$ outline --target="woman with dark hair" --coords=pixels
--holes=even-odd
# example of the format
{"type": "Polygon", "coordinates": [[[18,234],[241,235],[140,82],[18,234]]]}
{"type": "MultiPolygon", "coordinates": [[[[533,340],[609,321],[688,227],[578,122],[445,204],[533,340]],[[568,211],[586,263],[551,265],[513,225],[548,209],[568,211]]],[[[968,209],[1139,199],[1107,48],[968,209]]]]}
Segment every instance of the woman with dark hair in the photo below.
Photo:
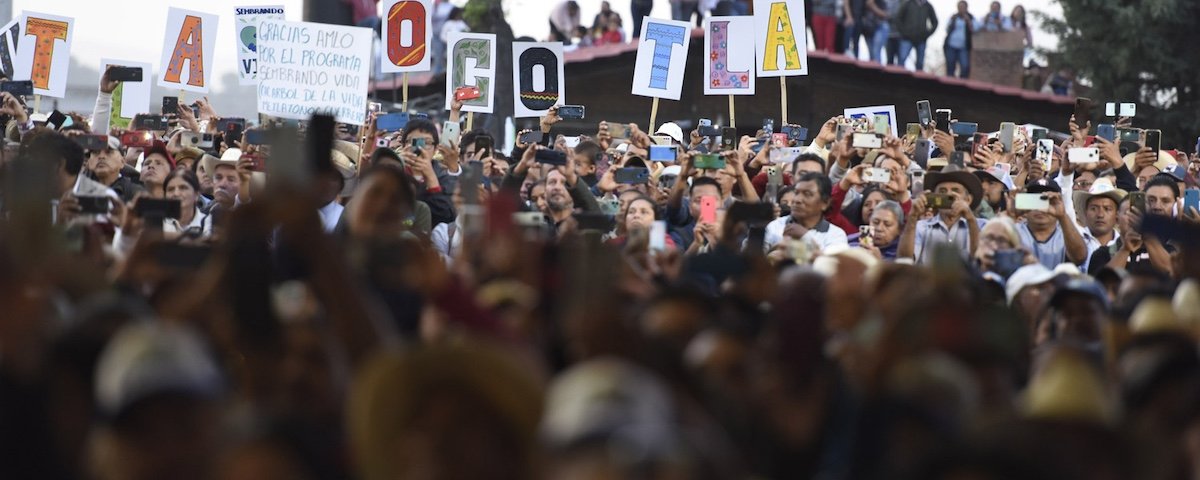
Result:
{"type": "MultiPolygon", "coordinates": [[[[618,229],[624,233],[620,236],[614,238],[609,242],[614,245],[625,246],[630,238],[641,239],[647,239],[655,221],[659,219],[659,210],[657,204],[649,196],[639,195],[629,201],[623,216],[617,217],[620,224],[618,229]]],[[[672,239],[664,233],[663,246],[668,249],[675,249],[676,247],[672,239]]]]}
{"type": "Polygon", "coordinates": [[[881,202],[887,200],[891,200],[890,196],[876,184],[868,184],[862,191],[859,198],[855,201],[843,211],[845,217],[856,226],[862,226],[868,224],[872,213],[875,206],[881,202]]]}
{"type": "Polygon", "coordinates": [[[178,168],[169,172],[164,179],[161,193],[166,199],[180,201],[180,215],[178,219],[165,219],[163,226],[163,234],[187,234],[191,236],[206,237],[211,234],[212,226],[210,216],[201,212],[200,207],[200,185],[198,177],[190,170],[178,168]]]}

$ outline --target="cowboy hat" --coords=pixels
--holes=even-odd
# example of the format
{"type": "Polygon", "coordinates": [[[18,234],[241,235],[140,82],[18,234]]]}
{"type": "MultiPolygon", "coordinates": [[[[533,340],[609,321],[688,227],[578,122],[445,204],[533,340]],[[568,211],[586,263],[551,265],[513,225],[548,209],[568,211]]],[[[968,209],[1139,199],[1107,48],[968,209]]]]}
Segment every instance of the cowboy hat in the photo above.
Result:
{"type": "Polygon", "coordinates": [[[200,166],[203,167],[207,175],[211,176],[218,165],[225,164],[236,168],[236,164],[242,155],[242,151],[237,148],[229,148],[224,152],[220,158],[205,154],[200,158],[200,166]]]}
{"type": "Polygon", "coordinates": [[[1110,179],[1102,177],[1095,180],[1089,191],[1076,191],[1072,193],[1073,197],[1074,207],[1076,212],[1086,212],[1087,204],[1092,198],[1099,197],[1111,198],[1115,204],[1119,205],[1122,199],[1127,195],[1126,191],[1116,188],[1110,179]]]}
{"type": "Polygon", "coordinates": [[[982,185],[978,177],[956,165],[950,164],[938,172],[929,172],[926,178],[925,188],[930,191],[936,191],[937,186],[943,183],[958,183],[964,186],[972,197],[970,207],[972,210],[977,209],[983,198],[982,185]]]}

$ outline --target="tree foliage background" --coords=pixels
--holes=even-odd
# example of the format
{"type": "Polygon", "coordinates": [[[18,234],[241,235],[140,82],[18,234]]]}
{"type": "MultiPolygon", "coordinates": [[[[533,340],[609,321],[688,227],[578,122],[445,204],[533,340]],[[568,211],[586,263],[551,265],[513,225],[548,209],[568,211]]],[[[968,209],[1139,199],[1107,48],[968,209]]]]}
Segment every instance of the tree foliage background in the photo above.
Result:
{"type": "Polygon", "coordinates": [[[1140,128],[1160,128],[1163,132],[1163,147],[1192,151],[1200,131],[1200,31],[1200,0],[1055,0],[1063,7],[1063,18],[1055,18],[1039,15],[1044,27],[1059,38],[1059,51],[1048,53],[1076,71],[1080,79],[1091,87],[1090,97],[1098,103],[1112,101],[1137,101],[1138,109],[1134,125],[1140,128]]]}

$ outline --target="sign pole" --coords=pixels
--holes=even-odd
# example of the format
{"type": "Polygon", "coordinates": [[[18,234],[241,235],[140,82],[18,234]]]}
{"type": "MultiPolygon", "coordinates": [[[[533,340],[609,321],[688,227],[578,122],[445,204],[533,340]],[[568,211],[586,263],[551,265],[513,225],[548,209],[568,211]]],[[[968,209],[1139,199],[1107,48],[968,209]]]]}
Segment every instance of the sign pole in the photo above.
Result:
{"type": "Polygon", "coordinates": [[[734,95],[728,95],[729,110],[730,118],[730,127],[736,128],[736,123],[735,106],[734,95]]]}
{"type": "Polygon", "coordinates": [[[780,77],[781,101],[781,125],[785,125],[788,124],[787,119],[788,115],[787,98],[787,90],[786,77],[780,77]]]}
{"type": "Polygon", "coordinates": [[[659,105],[659,98],[655,97],[653,100],[649,126],[647,133],[654,132],[655,128],[658,107],[659,105]]]}
{"type": "Polygon", "coordinates": [[[405,72],[402,75],[402,110],[408,113],[409,91],[408,87],[409,81],[409,73],[405,72]]]}
{"type": "Polygon", "coordinates": [[[466,129],[464,130],[470,132],[473,128],[473,124],[474,112],[467,112],[466,129]]]}

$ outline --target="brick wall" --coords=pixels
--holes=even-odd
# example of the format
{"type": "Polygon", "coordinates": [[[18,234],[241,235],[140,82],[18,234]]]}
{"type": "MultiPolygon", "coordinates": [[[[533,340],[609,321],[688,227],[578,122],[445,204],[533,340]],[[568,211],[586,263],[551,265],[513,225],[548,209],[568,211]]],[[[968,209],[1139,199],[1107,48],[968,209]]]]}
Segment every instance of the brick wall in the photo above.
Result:
{"type": "Polygon", "coordinates": [[[1021,88],[1023,76],[1024,35],[1019,32],[975,32],[972,38],[971,73],[970,78],[995,84],[1021,88]]]}

